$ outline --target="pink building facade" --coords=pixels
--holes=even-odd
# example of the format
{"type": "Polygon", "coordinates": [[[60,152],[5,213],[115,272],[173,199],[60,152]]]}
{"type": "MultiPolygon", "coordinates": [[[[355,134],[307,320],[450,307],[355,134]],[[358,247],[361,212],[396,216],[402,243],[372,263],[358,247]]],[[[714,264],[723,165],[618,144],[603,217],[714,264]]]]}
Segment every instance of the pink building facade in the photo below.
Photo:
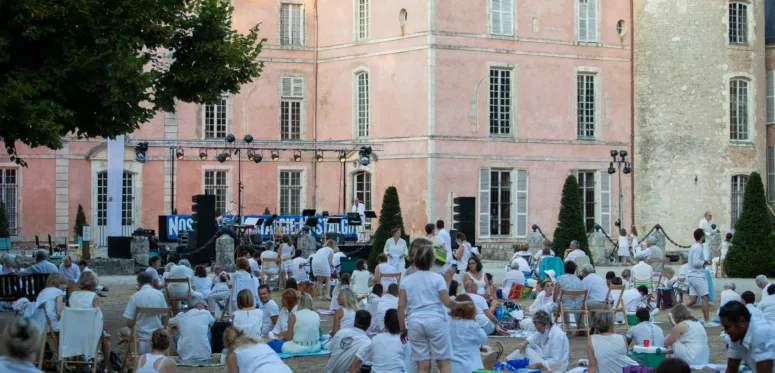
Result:
{"type": "MultiPolygon", "coordinates": [[[[221,145],[226,134],[278,141],[344,141],[385,146],[368,166],[359,166],[357,152],[341,164],[336,153],[324,153],[324,162],[315,162],[313,153],[302,153],[302,161],[294,162],[292,152],[281,152],[279,162],[271,162],[267,151],[261,164],[243,161],[243,213],[300,213],[304,207],[341,213],[356,195],[378,213],[386,187],[397,187],[406,228],[413,237],[421,236],[425,224],[442,218],[451,226],[454,197],[476,197],[476,242],[482,246],[503,246],[526,238],[535,223],[550,237],[556,225],[563,182],[569,174],[579,175],[587,229],[599,224],[610,233],[617,218],[632,225],[631,177],[622,175],[621,186],[623,206],[619,209],[619,174],[608,175],[611,148],[632,151],[632,58],[629,3],[597,0],[550,2],[535,0],[398,0],[392,1],[234,0],[234,27],[243,31],[261,22],[261,35],[267,39],[261,59],[266,64],[261,77],[215,105],[177,104],[177,113],[161,113],[130,136],[135,139],[205,139],[221,145]]],[[[83,205],[89,224],[98,230],[104,219],[106,144],[102,139],[80,140],[67,138],[61,151],[20,147],[19,153],[29,164],[28,169],[0,162],[2,197],[11,208],[12,226],[18,239],[31,239],[34,235],[71,236],[78,204],[83,205]]],[[[206,161],[200,160],[199,151],[187,149],[182,160],[173,162],[174,150],[151,148],[146,164],[135,163],[133,148],[125,149],[124,226],[156,228],[158,215],[190,213],[192,194],[215,193],[219,210],[237,212],[237,158],[219,164],[211,150],[206,161]]]]}

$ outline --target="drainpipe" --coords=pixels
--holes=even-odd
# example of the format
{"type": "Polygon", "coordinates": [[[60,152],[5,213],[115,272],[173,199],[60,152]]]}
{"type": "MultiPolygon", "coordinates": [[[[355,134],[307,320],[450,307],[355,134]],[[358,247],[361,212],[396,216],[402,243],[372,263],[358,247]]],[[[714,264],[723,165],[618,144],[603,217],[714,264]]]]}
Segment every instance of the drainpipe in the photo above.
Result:
{"type": "MultiPolygon", "coordinates": [[[[313,132],[312,136],[314,141],[317,142],[317,119],[318,97],[318,57],[319,35],[318,8],[318,1],[315,0],[314,4],[315,34],[314,69],[314,95],[313,118],[313,132]]],[[[317,196],[317,186],[318,182],[317,177],[317,161],[313,160],[312,163],[312,175],[313,180],[312,191],[312,207],[317,208],[316,200],[317,196]]]]}
{"type": "MultiPolygon", "coordinates": [[[[630,46],[631,50],[631,103],[631,156],[632,168],[635,169],[635,154],[634,149],[635,133],[634,135],[635,127],[635,86],[634,82],[635,76],[634,66],[635,68],[634,51],[635,32],[634,15],[634,0],[630,0],[630,20],[631,34],[630,32],[631,44],[630,46]]],[[[634,215],[635,215],[634,192],[634,186],[636,182],[636,173],[633,171],[631,179],[630,195],[631,209],[631,220],[633,227],[635,224],[634,215]]]]}

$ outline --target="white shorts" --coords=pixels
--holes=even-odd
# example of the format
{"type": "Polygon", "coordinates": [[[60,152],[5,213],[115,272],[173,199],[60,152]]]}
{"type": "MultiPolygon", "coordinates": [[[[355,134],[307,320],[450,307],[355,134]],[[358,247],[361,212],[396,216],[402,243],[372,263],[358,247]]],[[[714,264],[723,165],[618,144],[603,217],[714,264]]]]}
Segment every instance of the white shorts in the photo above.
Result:
{"type": "Polygon", "coordinates": [[[705,277],[701,277],[687,276],[686,281],[688,285],[689,289],[689,296],[696,296],[700,297],[705,296],[709,294],[709,290],[707,281],[705,277]]]}
{"type": "Polygon", "coordinates": [[[293,260],[289,259],[286,261],[281,262],[281,268],[282,272],[292,272],[292,261],[293,260]]]}
{"type": "Polygon", "coordinates": [[[451,342],[447,320],[442,315],[437,316],[421,317],[410,318],[407,323],[408,337],[411,346],[412,358],[413,361],[437,360],[449,360],[452,354],[451,347],[451,342]]]}

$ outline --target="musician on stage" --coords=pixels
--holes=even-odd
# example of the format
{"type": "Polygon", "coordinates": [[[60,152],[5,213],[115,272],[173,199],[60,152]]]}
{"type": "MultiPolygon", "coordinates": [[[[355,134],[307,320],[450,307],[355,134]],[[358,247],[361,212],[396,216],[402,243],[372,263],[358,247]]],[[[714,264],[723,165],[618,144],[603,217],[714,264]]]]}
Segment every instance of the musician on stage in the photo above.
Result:
{"type": "Polygon", "coordinates": [[[359,241],[363,238],[361,236],[364,230],[365,220],[365,204],[361,203],[358,197],[353,197],[353,204],[351,210],[351,212],[360,214],[361,220],[361,225],[357,228],[357,232],[359,241]]]}

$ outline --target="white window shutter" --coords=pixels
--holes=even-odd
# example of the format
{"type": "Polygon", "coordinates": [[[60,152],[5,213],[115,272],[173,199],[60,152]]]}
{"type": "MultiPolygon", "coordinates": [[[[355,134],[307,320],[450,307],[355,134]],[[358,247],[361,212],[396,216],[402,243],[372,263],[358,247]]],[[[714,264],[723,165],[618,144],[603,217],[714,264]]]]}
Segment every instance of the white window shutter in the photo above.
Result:
{"type": "Polygon", "coordinates": [[[291,21],[291,40],[290,44],[295,45],[302,45],[302,24],[303,20],[302,7],[299,5],[293,5],[291,13],[292,18],[291,21]]]}
{"type": "Polygon", "coordinates": [[[292,80],[292,93],[293,97],[303,98],[304,93],[303,77],[293,77],[292,80]]]}
{"type": "Polygon", "coordinates": [[[597,5],[598,0],[587,0],[587,41],[592,42],[597,42],[597,5]]]}
{"type": "Polygon", "coordinates": [[[768,197],[768,201],[775,201],[775,147],[771,146],[767,148],[767,163],[768,179],[767,183],[768,197]]]}
{"type": "Polygon", "coordinates": [[[282,93],[282,97],[288,97],[292,96],[293,91],[292,88],[292,77],[281,77],[282,93]]]}
{"type": "Polygon", "coordinates": [[[490,176],[491,176],[489,168],[481,168],[479,178],[479,233],[478,238],[488,238],[490,235],[490,193],[491,183],[490,176]]]}
{"type": "Polygon", "coordinates": [[[516,207],[516,229],[515,229],[517,237],[526,237],[528,233],[528,174],[526,170],[517,170],[516,175],[517,182],[516,185],[517,194],[516,207]]]}
{"type": "Polygon", "coordinates": [[[490,12],[491,20],[491,34],[502,34],[502,25],[501,18],[502,20],[501,9],[501,4],[503,0],[490,0],[491,8],[491,14],[490,12]]]}
{"type": "Polygon", "coordinates": [[[600,226],[611,236],[611,218],[612,214],[611,193],[611,175],[607,173],[607,169],[603,171],[599,172],[600,176],[600,226]]]}
{"type": "Polygon", "coordinates": [[[586,41],[588,33],[587,26],[588,0],[578,0],[577,12],[578,38],[579,41],[586,41]]]}
{"type": "Polygon", "coordinates": [[[513,17],[514,15],[513,6],[515,0],[501,0],[501,35],[513,35],[514,25],[514,21],[513,17]]]}
{"type": "Polygon", "coordinates": [[[767,119],[767,123],[775,123],[775,70],[771,70],[767,72],[767,92],[766,90],[767,97],[766,101],[767,119]]]}

